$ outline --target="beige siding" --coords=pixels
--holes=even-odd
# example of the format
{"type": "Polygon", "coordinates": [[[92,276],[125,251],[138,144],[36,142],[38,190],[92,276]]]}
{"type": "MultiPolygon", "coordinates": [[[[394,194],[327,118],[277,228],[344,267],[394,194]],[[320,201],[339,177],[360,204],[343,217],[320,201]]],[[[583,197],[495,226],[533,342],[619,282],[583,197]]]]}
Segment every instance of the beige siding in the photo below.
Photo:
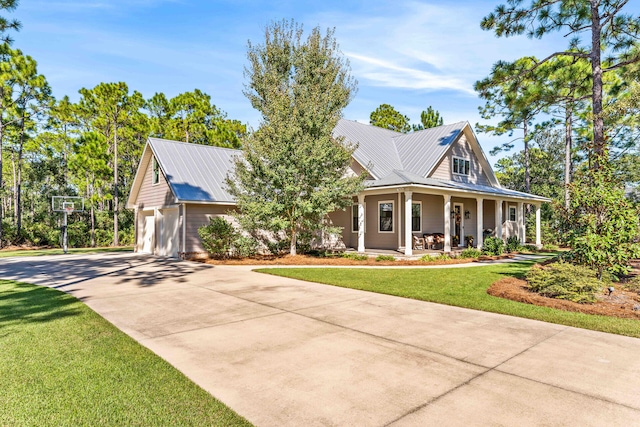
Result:
{"type": "Polygon", "coordinates": [[[349,207],[344,210],[340,210],[333,212],[328,215],[332,225],[338,227],[342,228],[340,235],[342,241],[347,248],[357,248],[357,233],[351,233],[351,207],[349,207]]]}
{"type": "Polygon", "coordinates": [[[488,180],[482,168],[469,143],[463,134],[456,142],[454,142],[432,174],[429,177],[445,180],[449,180],[484,185],[491,185],[488,180]],[[452,165],[452,157],[458,157],[470,160],[470,172],[469,176],[453,174],[452,165]]]}
{"type": "Polygon", "coordinates": [[[185,252],[205,252],[198,234],[198,228],[208,223],[210,218],[216,216],[222,216],[229,220],[231,219],[227,213],[235,207],[228,205],[212,205],[186,204],[186,229],[185,238],[186,248],[185,252]]]}
{"type": "Polygon", "coordinates": [[[444,198],[440,195],[435,195],[419,194],[413,193],[413,199],[422,201],[422,234],[440,233],[444,233],[444,220],[443,216],[444,204],[444,198]]]}
{"type": "Polygon", "coordinates": [[[487,200],[485,199],[483,203],[483,229],[489,229],[494,230],[495,226],[495,200],[487,200]]]}
{"type": "Polygon", "coordinates": [[[398,198],[397,193],[392,193],[388,195],[376,196],[367,196],[365,200],[366,229],[365,236],[365,248],[391,249],[398,249],[398,239],[397,235],[398,231],[398,198]],[[394,205],[393,216],[393,232],[389,233],[383,233],[379,232],[378,201],[393,201],[394,205]]]}
{"type": "MultiPolygon", "coordinates": [[[[136,199],[135,204],[140,209],[148,209],[150,208],[171,205],[175,203],[175,199],[164,176],[161,171],[159,182],[158,184],[152,184],[152,166],[153,162],[149,159],[147,168],[144,174],[144,178],[136,199]]],[[[146,156],[151,157],[151,150],[147,150],[146,156]]]]}

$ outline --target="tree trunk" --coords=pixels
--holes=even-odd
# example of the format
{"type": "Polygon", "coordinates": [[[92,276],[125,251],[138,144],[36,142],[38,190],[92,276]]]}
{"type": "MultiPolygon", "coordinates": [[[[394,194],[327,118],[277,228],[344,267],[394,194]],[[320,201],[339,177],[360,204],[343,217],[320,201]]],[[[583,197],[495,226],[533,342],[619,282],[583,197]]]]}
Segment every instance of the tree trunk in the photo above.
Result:
{"type": "Polygon", "coordinates": [[[0,116],[0,248],[4,247],[3,242],[3,227],[2,227],[4,215],[3,208],[4,210],[4,201],[2,196],[4,187],[3,176],[3,148],[4,130],[4,126],[0,116]]]}
{"type": "Polygon", "coordinates": [[[15,184],[16,190],[16,205],[15,209],[16,215],[16,226],[17,236],[19,239],[21,235],[22,217],[22,211],[21,188],[21,177],[22,161],[24,141],[25,129],[25,121],[24,108],[23,111],[21,124],[19,145],[17,163],[17,179],[15,184]]]}
{"type": "MultiPolygon", "coordinates": [[[[591,8],[591,16],[592,44],[590,56],[593,77],[592,96],[593,120],[593,153],[598,157],[602,156],[606,154],[606,144],[604,132],[604,124],[602,115],[603,105],[603,74],[601,64],[601,28],[600,17],[598,7],[601,1],[599,0],[590,0],[591,8]]],[[[596,158],[593,164],[594,169],[601,169],[600,160],[596,158]]]]}
{"type": "Polygon", "coordinates": [[[114,227],[113,246],[119,246],[118,229],[118,159],[117,136],[117,113],[115,114],[113,123],[114,129],[114,201],[113,205],[114,219],[114,227]]]}
{"type": "Polygon", "coordinates": [[[573,108],[571,103],[567,103],[565,110],[565,164],[564,179],[565,189],[564,193],[565,203],[565,208],[569,209],[570,203],[570,198],[569,185],[572,179],[572,120],[573,108]]]}
{"type": "Polygon", "coordinates": [[[297,251],[296,247],[297,243],[297,236],[295,228],[294,227],[291,231],[290,253],[290,255],[294,256],[297,255],[297,251]]]}
{"type": "Polygon", "coordinates": [[[91,231],[91,247],[95,247],[96,246],[95,233],[95,221],[94,208],[93,203],[92,203],[90,211],[91,231]]]}
{"type": "Polygon", "coordinates": [[[525,183],[525,192],[530,193],[530,157],[529,148],[528,131],[528,127],[527,118],[525,118],[523,126],[524,136],[524,149],[525,183]]]}

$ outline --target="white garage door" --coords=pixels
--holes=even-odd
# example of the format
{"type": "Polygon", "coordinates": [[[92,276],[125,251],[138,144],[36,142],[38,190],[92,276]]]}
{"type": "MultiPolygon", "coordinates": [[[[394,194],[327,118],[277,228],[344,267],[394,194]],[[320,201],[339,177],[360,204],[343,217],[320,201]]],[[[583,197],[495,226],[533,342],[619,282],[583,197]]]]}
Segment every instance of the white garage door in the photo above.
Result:
{"type": "Polygon", "coordinates": [[[153,239],[155,228],[154,222],[154,218],[153,213],[149,215],[143,215],[143,227],[140,234],[141,236],[141,252],[146,253],[152,253],[153,249],[153,239]]]}
{"type": "Polygon", "coordinates": [[[159,255],[174,257],[178,257],[179,247],[179,221],[178,208],[173,209],[165,209],[161,210],[161,245],[159,249],[159,255]]]}

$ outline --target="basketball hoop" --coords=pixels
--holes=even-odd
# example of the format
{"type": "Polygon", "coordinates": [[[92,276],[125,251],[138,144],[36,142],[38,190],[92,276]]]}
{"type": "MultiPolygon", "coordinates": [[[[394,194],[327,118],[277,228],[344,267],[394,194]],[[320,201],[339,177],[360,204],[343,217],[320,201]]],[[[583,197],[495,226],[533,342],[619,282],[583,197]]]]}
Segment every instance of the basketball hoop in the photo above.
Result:
{"type": "Polygon", "coordinates": [[[66,206],[65,208],[64,206],[64,211],[68,214],[70,214],[74,212],[74,207],[72,206],[66,206]]]}

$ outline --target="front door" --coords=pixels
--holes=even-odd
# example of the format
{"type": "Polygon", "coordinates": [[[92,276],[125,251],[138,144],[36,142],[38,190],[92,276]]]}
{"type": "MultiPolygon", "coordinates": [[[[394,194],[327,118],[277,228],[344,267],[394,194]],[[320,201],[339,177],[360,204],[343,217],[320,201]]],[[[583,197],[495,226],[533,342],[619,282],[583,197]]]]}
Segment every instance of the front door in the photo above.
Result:
{"type": "Polygon", "coordinates": [[[454,203],[454,212],[452,232],[452,246],[464,246],[464,208],[462,203],[454,203]]]}

